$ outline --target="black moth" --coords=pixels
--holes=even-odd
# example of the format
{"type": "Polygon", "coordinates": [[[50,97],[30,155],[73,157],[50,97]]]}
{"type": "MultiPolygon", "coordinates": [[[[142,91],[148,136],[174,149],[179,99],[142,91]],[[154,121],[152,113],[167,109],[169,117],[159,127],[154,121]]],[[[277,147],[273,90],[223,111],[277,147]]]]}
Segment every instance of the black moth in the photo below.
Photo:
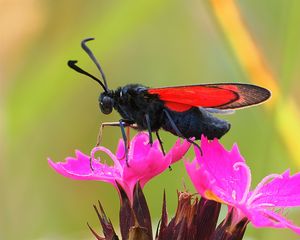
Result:
{"type": "Polygon", "coordinates": [[[156,133],[158,139],[162,145],[158,132],[161,128],[175,135],[186,139],[195,144],[190,138],[200,139],[202,134],[209,139],[220,138],[230,130],[230,124],[226,121],[215,117],[210,113],[220,113],[258,104],[267,100],[270,96],[270,91],[264,88],[250,84],[234,83],[204,84],[188,86],[181,86],[161,88],[151,88],[138,84],[129,84],[123,87],[120,87],[115,90],[109,90],[105,76],[98,61],[86,44],[87,41],[93,40],[93,38],[86,38],[81,43],[82,47],[96,65],[100,72],[103,82],[98,78],[85,71],[76,65],[77,61],[70,60],[68,63],[69,67],[80,73],[88,76],[99,83],[103,89],[99,99],[99,104],[101,112],[105,114],[110,114],[113,109],[117,110],[122,118],[118,123],[107,123],[103,125],[120,125],[124,142],[127,143],[124,126],[134,126],[140,131],[145,130],[149,132],[149,143],[152,144],[152,132],[156,133]]]}

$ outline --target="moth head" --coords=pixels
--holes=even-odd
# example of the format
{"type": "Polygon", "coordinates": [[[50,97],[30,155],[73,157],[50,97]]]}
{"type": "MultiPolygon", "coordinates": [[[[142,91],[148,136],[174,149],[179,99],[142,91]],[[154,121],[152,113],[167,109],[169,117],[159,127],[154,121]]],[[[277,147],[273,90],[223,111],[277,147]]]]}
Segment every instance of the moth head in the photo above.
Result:
{"type": "Polygon", "coordinates": [[[114,101],[111,95],[112,94],[106,93],[108,92],[104,92],[100,94],[99,101],[99,105],[100,109],[103,114],[110,114],[112,112],[114,104],[114,101]]]}

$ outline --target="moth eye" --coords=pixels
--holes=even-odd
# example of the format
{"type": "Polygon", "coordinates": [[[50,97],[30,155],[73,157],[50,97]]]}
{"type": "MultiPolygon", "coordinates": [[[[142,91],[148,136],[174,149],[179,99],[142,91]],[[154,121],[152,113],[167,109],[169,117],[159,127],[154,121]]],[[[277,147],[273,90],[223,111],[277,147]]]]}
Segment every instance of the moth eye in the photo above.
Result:
{"type": "Polygon", "coordinates": [[[113,103],[114,103],[112,98],[108,96],[105,96],[101,99],[100,104],[100,108],[102,113],[106,114],[110,114],[112,111],[113,107],[113,103]]]}

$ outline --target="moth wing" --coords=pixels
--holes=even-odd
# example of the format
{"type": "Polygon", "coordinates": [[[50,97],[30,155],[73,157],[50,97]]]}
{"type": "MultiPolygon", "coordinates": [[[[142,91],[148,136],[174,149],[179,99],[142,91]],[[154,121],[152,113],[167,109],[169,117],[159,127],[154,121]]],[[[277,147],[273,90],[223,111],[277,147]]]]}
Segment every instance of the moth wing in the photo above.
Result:
{"type": "Polygon", "coordinates": [[[165,101],[165,106],[174,111],[183,112],[193,107],[197,107],[219,109],[237,109],[254,105],[264,102],[269,98],[271,94],[269,90],[255,85],[238,83],[221,83],[217,84],[205,84],[185,86],[181,86],[158,88],[151,88],[147,90],[149,94],[154,94],[158,96],[160,100],[165,101]]]}

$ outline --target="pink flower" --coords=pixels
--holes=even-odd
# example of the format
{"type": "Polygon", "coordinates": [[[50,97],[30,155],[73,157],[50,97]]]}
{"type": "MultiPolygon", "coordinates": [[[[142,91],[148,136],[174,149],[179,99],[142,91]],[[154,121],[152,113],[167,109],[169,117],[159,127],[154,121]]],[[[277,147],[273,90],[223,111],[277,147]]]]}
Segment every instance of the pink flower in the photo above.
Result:
{"type": "Polygon", "coordinates": [[[294,225],[280,214],[286,208],[291,207],[300,206],[300,173],[291,176],[289,170],[281,174],[273,174],[269,175],[262,180],[253,191],[250,191],[251,179],[251,173],[243,158],[240,154],[237,145],[234,145],[231,151],[227,151],[216,139],[210,142],[204,137],[202,137],[201,144],[203,157],[195,147],[196,157],[193,162],[185,162],[186,169],[193,183],[200,195],[208,199],[214,200],[228,205],[229,210],[233,210],[233,221],[235,224],[246,217],[256,227],[289,228],[300,235],[300,228],[294,225]]]}
{"type": "Polygon", "coordinates": [[[120,141],[115,155],[108,149],[101,146],[93,148],[90,156],[86,155],[77,150],[75,153],[76,157],[68,157],[65,162],[59,162],[55,163],[48,159],[49,165],[58,173],[66,177],[79,180],[96,180],[111,183],[116,187],[116,181],[121,185],[126,192],[131,201],[134,187],[139,180],[142,187],[152,178],[165,170],[172,164],[181,159],[190,147],[190,143],[184,140],[182,144],[181,144],[179,139],[167,154],[164,156],[160,148],[158,140],[154,141],[152,147],[148,144],[149,140],[148,134],[144,133],[139,133],[131,140],[128,156],[128,160],[129,168],[126,164],[125,158],[124,143],[122,139],[120,141]],[[93,156],[99,151],[105,152],[113,161],[114,165],[110,166],[93,156]]]}

